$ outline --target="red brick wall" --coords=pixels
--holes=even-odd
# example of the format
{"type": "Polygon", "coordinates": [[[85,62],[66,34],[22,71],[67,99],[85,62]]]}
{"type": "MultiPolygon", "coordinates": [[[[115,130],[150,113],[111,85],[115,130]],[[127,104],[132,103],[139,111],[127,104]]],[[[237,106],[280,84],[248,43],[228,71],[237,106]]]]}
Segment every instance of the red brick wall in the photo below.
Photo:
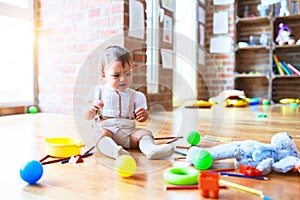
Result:
{"type": "MultiPolygon", "coordinates": [[[[73,101],[74,85],[83,64],[93,50],[101,45],[115,36],[123,36],[128,28],[129,21],[128,10],[128,0],[122,1],[94,0],[71,0],[67,1],[61,0],[39,0],[38,5],[37,27],[38,35],[38,97],[40,110],[43,112],[62,113],[72,114],[73,110],[73,101]]],[[[130,50],[133,44],[138,46],[138,53],[133,54],[134,59],[137,60],[136,65],[139,65],[145,62],[145,41],[130,39],[124,40],[118,45],[123,45],[130,50]]],[[[135,85],[146,81],[145,69],[138,71],[139,75],[134,80],[135,85]]],[[[97,74],[90,79],[97,80],[97,74]]]]}
{"type": "MultiPolygon", "coordinates": [[[[129,22],[129,13],[128,0],[122,1],[94,0],[39,0],[38,5],[37,27],[38,35],[38,97],[40,110],[43,112],[64,113],[71,114],[73,111],[73,103],[74,85],[82,66],[91,53],[98,47],[102,45],[105,41],[110,40],[116,36],[125,36],[123,41],[118,43],[132,51],[135,62],[135,66],[134,71],[139,75],[134,78],[133,88],[137,88],[146,94],[146,67],[145,63],[146,59],[145,51],[146,49],[145,40],[128,37],[127,33],[129,22]]],[[[198,99],[208,98],[223,90],[223,85],[227,89],[233,89],[233,75],[234,53],[230,54],[212,54],[213,62],[220,66],[221,72],[210,71],[211,62],[207,62],[205,67],[207,71],[205,75],[209,83],[203,83],[199,77],[198,84],[198,99]],[[207,90],[207,84],[210,86],[210,91],[207,90]]],[[[172,83],[172,70],[166,69],[160,69],[161,76],[160,80],[161,86],[158,94],[147,95],[149,104],[154,102],[162,105],[167,109],[172,108],[172,86],[164,82],[172,83]]],[[[213,0],[208,0],[206,8],[206,49],[209,49],[209,41],[212,34],[212,16],[213,12],[221,10],[228,10],[230,18],[230,29],[229,35],[233,37],[233,22],[233,5],[225,6],[212,6],[213,0]]],[[[89,81],[97,81],[97,74],[91,76],[89,81]]],[[[144,0],[140,0],[144,5],[146,7],[144,0]]],[[[173,48],[171,47],[161,46],[164,48],[173,48]]]]}
{"type": "Polygon", "coordinates": [[[206,57],[206,62],[205,66],[199,66],[199,70],[202,72],[202,76],[200,76],[198,76],[198,99],[207,99],[211,97],[216,96],[220,91],[224,90],[233,89],[234,85],[234,67],[235,63],[234,54],[234,47],[231,53],[223,54],[213,54],[209,53],[210,45],[210,39],[215,36],[217,36],[213,34],[213,13],[220,11],[228,11],[229,20],[229,32],[224,36],[230,36],[234,42],[234,4],[218,6],[213,5],[213,0],[206,0],[206,13],[205,36],[205,48],[208,53],[206,57]],[[203,77],[201,77],[205,75],[205,83],[203,77]]]}

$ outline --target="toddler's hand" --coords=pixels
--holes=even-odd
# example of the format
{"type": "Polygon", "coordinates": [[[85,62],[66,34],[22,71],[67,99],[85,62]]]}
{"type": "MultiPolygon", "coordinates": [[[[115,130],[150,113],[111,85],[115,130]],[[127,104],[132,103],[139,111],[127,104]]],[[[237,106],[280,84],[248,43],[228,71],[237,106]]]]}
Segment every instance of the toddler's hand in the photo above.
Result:
{"type": "Polygon", "coordinates": [[[136,119],[137,121],[142,122],[146,121],[148,117],[148,113],[147,110],[146,110],[143,108],[139,108],[135,110],[136,119]]]}
{"type": "Polygon", "coordinates": [[[100,100],[95,100],[93,103],[91,108],[90,109],[91,112],[94,112],[92,111],[97,112],[100,108],[104,107],[104,103],[100,100]]]}

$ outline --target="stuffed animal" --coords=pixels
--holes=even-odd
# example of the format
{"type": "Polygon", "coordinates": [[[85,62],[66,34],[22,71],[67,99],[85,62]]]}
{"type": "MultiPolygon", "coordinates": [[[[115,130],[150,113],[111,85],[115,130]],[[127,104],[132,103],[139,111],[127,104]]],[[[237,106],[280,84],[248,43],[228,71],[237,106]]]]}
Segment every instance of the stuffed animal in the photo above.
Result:
{"type": "Polygon", "coordinates": [[[257,7],[257,8],[259,12],[261,17],[266,17],[267,16],[267,12],[269,11],[270,6],[269,5],[265,5],[259,4],[257,7]]]}
{"type": "MultiPolygon", "coordinates": [[[[298,167],[300,160],[295,144],[292,138],[288,133],[285,132],[275,133],[271,139],[271,143],[267,144],[251,140],[240,141],[236,141],[219,145],[205,150],[208,150],[212,156],[214,160],[219,160],[224,159],[235,158],[237,164],[239,165],[250,166],[254,167],[260,171],[264,175],[268,174],[273,170],[277,172],[285,173],[289,171],[298,167]]],[[[193,154],[202,148],[194,146],[188,150],[186,161],[192,165],[193,154]]]]}
{"type": "Polygon", "coordinates": [[[289,16],[290,14],[289,10],[288,9],[288,0],[281,0],[281,6],[279,16],[289,16]]]}
{"type": "Polygon", "coordinates": [[[287,44],[291,45],[295,44],[295,40],[293,34],[292,36],[292,31],[286,24],[282,23],[279,24],[279,29],[278,34],[275,41],[277,41],[275,42],[282,46],[283,45],[287,44]]]}

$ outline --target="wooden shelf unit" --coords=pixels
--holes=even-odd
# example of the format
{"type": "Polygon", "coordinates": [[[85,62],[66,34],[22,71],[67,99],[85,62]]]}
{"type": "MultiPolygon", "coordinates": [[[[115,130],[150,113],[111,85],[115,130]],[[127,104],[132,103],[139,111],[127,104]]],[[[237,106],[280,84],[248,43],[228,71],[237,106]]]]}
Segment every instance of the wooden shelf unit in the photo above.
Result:
{"type": "Polygon", "coordinates": [[[285,98],[300,98],[300,77],[298,76],[277,76],[273,79],[272,80],[272,100],[275,102],[279,102],[280,99],[285,98]]]}
{"type": "Polygon", "coordinates": [[[273,55],[277,55],[278,59],[287,63],[290,63],[300,71],[300,45],[288,45],[280,46],[275,43],[280,23],[287,24],[291,29],[296,41],[300,38],[300,14],[296,14],[288,16],[275,16],[274,6],[270,6],[269,11],[265,17],[260,17],[257,7],[261,2],[260,0],[240,0],[235,3],[235,58],[235,89],[242,90],[245,92],[247,97],[254,98],[254,97],[270,99],[272,103],[276,103],[283,98],[300,98],[300,76],[294,75],[279,75],[275,63],[273,59],[273,55]],[[269,41],[267,45],[260,44],[260,34],[264,31],[269,35],[269,41]],[[249,16],[244,18],[244,9],[247,5],[249,16]],[[245,47],[239,47],[239,42],[245,42],[249,45],[245,47]],[[252,36],[252,44],[250,44],[250,36],[252,36]],[[256,16],[250,17],[251,14],[256,16]]]}
{"type": "Polygon", "coordinates": [[[247,97],[257,97],[264,98],[268,99],[269,95],[269,84],[270,86],[269,80],[270,79],[265,76],[258,76],[252,75],[254,76],[237,77],[235,80],[235,85],[236,89],[245,91],[247,97]]]}

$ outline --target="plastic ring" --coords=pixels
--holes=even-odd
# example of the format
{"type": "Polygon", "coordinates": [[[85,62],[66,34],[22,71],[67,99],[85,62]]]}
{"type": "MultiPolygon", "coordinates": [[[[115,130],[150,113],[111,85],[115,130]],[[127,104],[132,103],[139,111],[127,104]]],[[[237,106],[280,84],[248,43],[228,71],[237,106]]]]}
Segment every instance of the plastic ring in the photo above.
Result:
{"type": "Polygon", "coordinates": [[[198,183],[199,171],[193,168],[187,167],[172,167],[174,168],[169,168],[164,171],[163,176],[164,180],[168,182],[169,183],[176,185],[193,185],[198,183]]]}

